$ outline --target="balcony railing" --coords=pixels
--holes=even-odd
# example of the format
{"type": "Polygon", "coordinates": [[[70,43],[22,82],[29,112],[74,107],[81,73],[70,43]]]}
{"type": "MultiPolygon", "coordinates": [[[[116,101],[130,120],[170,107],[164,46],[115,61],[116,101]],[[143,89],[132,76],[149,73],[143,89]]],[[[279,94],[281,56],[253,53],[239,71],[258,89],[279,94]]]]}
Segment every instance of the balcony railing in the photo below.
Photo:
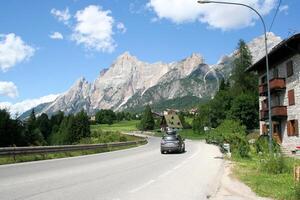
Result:
{"type": "MultiPolygon", "coordinates": [[[[273,106],[271,109],[272,118],[276,119],[280,119],[288,117],[287,116],[287,107],[285,106],[273,106]]],[[[268,109],[262,109],[264,110],[260,110],[260,121],[263,121],[269,118],[268,115],[268,109]]]]}
{"type": "MultiPolygon", "coordinates": [[[[285,78],[274,78],[270,80],[270,91],[272,92],[280,90],[284,90],[286,87],[285,78]]],[[[265,83],[260,85],[259,86],[259,95],[262,96],[266,96],[267,94],[267,84],[265,83]]]]}

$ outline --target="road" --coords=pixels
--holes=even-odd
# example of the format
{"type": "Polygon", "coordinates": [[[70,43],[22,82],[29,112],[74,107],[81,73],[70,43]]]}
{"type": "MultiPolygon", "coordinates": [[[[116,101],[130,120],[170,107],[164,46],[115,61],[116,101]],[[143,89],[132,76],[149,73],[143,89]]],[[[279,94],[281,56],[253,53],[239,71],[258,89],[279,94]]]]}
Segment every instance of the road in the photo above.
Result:
{"type": "Polygon", "coordinates": [[[104,200],[166,200],[170,199],[175,200],[196,200],[207,199],[216,189],[219,183],[223,167],[223,160],[219,158],[222,156],[217,147],[197,141],[186,141],[186,152],[181,154],[169,154],[161,155],[160,150],[160,138],[150,137],[146,145],[130,149],[99,154],[69,158],[5,165],[0,166],[0,200],[20,199],[55,200],[55,199],[70,200],[82,199],[87,200],[91,199],[104,200]]]}

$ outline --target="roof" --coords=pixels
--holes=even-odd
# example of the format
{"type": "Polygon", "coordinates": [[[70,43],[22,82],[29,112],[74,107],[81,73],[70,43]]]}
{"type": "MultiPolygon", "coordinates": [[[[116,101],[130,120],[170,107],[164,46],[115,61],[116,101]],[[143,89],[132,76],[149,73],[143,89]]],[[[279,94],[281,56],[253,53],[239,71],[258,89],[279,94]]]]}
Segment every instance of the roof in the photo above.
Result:
{"type": "MultiPolygon", "coordinates": [[[[300,54],[300,33],[298,33],[284,40],[277,45],[268,53],[269,67],[271,68],[277,64],[282,62],[283,61],[288,59],[294,55],[296,54],[300,54]]],[[[245,70],[247,71],[264,71],[265,69],[266,63],[265,56],[259,60],[251,66],[250,67],[245,70]]]]}
{"type": "Polygon", "coordinates": [[[172,128],[176,128],[180,129],[183,128],[183,127],[179,118],[177,114],[175,113],[167,113],[169,114],[164,114],[164,117],[166,121],[168,127],[172,128]]]}

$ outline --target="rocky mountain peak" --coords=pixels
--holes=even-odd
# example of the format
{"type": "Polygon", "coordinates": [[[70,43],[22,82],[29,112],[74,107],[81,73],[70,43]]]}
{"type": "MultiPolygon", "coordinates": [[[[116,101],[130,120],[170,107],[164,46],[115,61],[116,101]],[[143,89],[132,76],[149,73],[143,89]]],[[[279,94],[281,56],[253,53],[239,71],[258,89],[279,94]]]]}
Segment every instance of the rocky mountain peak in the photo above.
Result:
{"type": "MultiPolygon", "coordinates": [[[[190,102],[190,96],[194,97],[198,99],[212,95],[216,91],[220,76],[226,78],[230,76],[232,68],[232,63],[238,51],[234,51],[232,54],[223,56],[217,64],[209,66],[205,65],[203,56],[197,53],[193,53],[188,57],[177,62],[165,63],[160,62],[152,63],[142,62],[128,52],[125,52],[118,57],[109,68],[101,71],[97,79],[91,84],[83,77],[77,80],[73,86],[66,92],[60,95],[56,100],[45,106],[41,112],[49,113],[53,113],[61,110],[67,113],[74,113],[79,112],[82,108],[91,114],[100,109],[112,109],[116,110],[131,109],[138,107],[142,107],[147,104],[152,104],[171,100],[179,98],[188,97],[190,102]],[[203,82],[203,77],[210,68],[215,68],[217,72],[209,83],[203,82]]],[[[263,35],[253,39],[247,44],[253,56],[254,62],[264,56],[264,37],[263,35]]],[[[268,33],[268,45],[270,49],[280,42],[281,38],[272,33],[268,33]]]]}
{"type": "Polygon", "coordinates": [[[80,87],[85,84],[88,83],[86,79],[84,77],[80,77],[80,78],[76,80],[75,85],[74,83],[73,87],[78,87],[79,86],[80,87]]]}
{"type": "Polygon", "coordinates": [[[122,62],[127,61],[132,61],[139,60],[134,56],[133,56],[127,51],[124,52],[124,53],[119,56],[118,57],[116,60],[116,62],[120,61],[124,61],[122,62]]]}
{"type": "MultiPolygon", "coordinates": [[[[265,56],[265,46],[264,39],[265,41],[264,35],[260,35],[262,36],[257,37],[252,40],[247,44],[251,52],[253,59],[253,63],[257,62],[260,59],[264,56],[265,56]]],[[[268,32],[267,35],[267,41],[268,49],[269,51],[279,43],[283,40],[272,32],[268,32]]]]}

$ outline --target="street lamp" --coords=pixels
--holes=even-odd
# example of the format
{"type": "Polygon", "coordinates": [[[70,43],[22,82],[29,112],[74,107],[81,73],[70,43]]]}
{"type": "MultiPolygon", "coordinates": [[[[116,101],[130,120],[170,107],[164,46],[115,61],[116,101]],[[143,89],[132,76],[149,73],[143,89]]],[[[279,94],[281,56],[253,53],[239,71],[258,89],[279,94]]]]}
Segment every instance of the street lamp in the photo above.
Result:
{"type": "Polygon", "coordinates": [[[219,4],[233,5],[238,6],[243,6],[248,8],[255,12],[259,17],[263,25],[264,31],[265,50],[266,67],[267,79],[267,90],[268,104],[268,108],[269,126],[269,148],[270,154],[272,151],[272,135],[273,129],[272,125],[271,112],[271,104],[270,85],[269,67],[268,56],[267,37],[266,28],[265,23],[262,17],[258,11],[252,7],[248,5],[240,3],[227,2],[219,1],[205,1],[198,0],[200,1],[196,1],[200,4],[214,3],[219,4]]]}

